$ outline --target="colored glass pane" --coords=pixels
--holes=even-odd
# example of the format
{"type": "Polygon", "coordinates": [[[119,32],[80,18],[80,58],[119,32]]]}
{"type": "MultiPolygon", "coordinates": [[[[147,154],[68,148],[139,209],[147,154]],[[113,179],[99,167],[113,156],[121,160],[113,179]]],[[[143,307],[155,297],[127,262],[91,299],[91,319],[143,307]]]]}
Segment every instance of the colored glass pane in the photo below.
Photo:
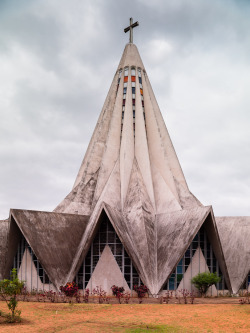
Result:
{"type": "Polygon", "coordinates": [[[143,95],[143,90],[141,88],[140,91],[141,95],[143,95]]]}
{"type": "Polygon", "coordinates": [[[123,99],[123,106],[125,106],[125,99],[123,99]]]}
{"type": "Polygon", "coordinates": [[[132,87],[132,93],[135,94],[135,87],[132,87]]]}
{"type": "Polygon", "coordinates": [[[135,82],[136,79],[135,76],[131,76],[131,81],[134,82],[135,82]]]}
{"type": "Polygon", "coordinates": [[[132,99],[132,102],[134,106],[135,104],[135,99],[132,99]]]}
{"type": "Polygon", "coordinates": [[[123,93],[126,94],[127,87],[126,89],[126,86],[123,90],[123,93]]]}
{"type": "Polygon", "coordinates": [[[142,79],[139,75],[139,83],[142,84],[142,79]]]}
{"type": "Polygon", "coordinates": [[[125,76],[124,78],[124,82],[128,82],[128,76],[125,76]]]}

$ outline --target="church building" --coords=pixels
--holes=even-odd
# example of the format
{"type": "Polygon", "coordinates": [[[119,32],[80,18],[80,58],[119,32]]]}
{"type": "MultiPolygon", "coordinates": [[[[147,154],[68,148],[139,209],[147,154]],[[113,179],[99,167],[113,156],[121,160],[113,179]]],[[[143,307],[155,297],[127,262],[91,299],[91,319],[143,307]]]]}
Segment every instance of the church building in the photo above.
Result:
{"type": "Polygon", "coordinates": [[[129,42],[125,47],[84,158],[71,191],[52,212],[16,209],[10,209],[9,219],[0,221],[0,279],[8,278],[12,268],[17,268],[20,279],[24,280],[28,290],[57,290],[69,281],[76,281],[80,289],[101,287],[110,294],[112,285],[123,286],[126,291],[132,290],[134,284],[145,284],[149,289],[150,295],[155,296],[167,290],[194,289],[190,278],[204,271],[217,272],[222,281],[208,291],[212,295],[231,293],[236,295],[240,289],[250,290],[250,217],[214,217],[212,206],[204,206],[190,191],[165,124],[144,66],[137,48],[133,41],[133,28],[139,25],[130,19],[130,26],[124,30],[130,34],[129,42]]]}

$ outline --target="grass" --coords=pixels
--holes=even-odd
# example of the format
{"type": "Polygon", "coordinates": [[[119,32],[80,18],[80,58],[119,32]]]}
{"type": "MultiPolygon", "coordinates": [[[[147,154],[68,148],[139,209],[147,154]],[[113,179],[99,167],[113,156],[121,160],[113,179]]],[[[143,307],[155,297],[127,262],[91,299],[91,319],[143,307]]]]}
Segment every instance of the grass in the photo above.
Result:
{"type": "MultiPolygon", "coordinates": [[[[107,304],[103,305],[95,304],[75,304],[72,306],[66,304],[27,302],[19,302],[18,308],[22,311],[21,315],[22,323],[8,324],[0,320],[0,332],[22,333],[37,332],[45,333],[60,332],[70,333],[85,332],[126,332],[130,333],[143,332],[163,332],[176,333],[191,332],[195,333],[208,332],[240,332],[250,332],[250,305],[226,304],[196,304],[192,305],[176,304],[126,304],[122,305],[116,304],[107,304]]],[[[0,311],[7,313],[7,308],[5,302],[0,302],[0,311]]]]}

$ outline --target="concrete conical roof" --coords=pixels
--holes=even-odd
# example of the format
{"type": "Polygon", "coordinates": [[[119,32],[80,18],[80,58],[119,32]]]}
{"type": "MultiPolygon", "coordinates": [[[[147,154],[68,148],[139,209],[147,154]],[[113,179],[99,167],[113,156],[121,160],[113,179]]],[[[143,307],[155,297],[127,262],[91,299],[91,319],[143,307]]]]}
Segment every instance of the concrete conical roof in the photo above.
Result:
{"type": "MultiPolygon", "coordinates": [[[[105,212],[108,216],[113,226],[134,264],[142,280],[149,288],[152,294],[157,294],[183,253],[207,215],[211,208],[205,208],[193,195],[189,190],[179,162],[152,89],[142,61],[136,46],[130,42],[125,48],[95,129],[72,190],[66,198],[56,208],[54,212],[90,215],[89,221],[80,243],[67,278],[69,281],[74,278],[88,250],[98,226],[101,216],[105,212]],[[176,233],[169,235],[167,231],[180,227],[182,231],[178,237],[178,250],[172,251],[175,247],[176,233]],[[173,249],[169,251],[170,243],[173,249]]],[[[218,243],[217,231],[215,228],[216,242],[218,243]]]]}
{"type": "Polygon", "coordinates": [[[120,188],[118,205],[123,212],[133,166],[135,160],[142,178],[142,182],[145,188],[155,214],[163,213],[202,206],[189,190],[179,162],[160,111],[136,45],[130,43],[126,45],[94,132],[78,174],[72,192],[56,207],[55,212],[74,213],[90,215],[101,197],[103,201],[110,202],[112,198],[102,196],[116,165],[119,164],[119,175],[120,188]]]}

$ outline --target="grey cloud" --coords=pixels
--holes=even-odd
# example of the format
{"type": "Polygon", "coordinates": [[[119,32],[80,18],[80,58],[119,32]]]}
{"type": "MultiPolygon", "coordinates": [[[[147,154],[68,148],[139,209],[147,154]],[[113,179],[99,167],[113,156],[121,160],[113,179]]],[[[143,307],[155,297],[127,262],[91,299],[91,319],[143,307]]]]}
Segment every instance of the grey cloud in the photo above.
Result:
{"type": "Polygon", "coordinates": [[[128,25],[130,16],[141,23],[134,33],[134,40],[139,49],[186,177],[191,191],[205,204],[212,204],[217,215],[250,215],[249,197],[250,193],[250,183],[248,167],[250,163],[249,141],[250,137],[248,129],[250,120],[249,111],[250,100],[247,89],[250,68],[249,3],[242,1],[155,1],[76,1],[29,1],[0,1],[0,66],[5,74],[0,83],[5,95],[0,94],[0,111],[1,115],[0,132],[0,218],[7,218],[9,207],[52,210],[70,190],[99,115],[128,36],[122,30],[128,25]]]}

